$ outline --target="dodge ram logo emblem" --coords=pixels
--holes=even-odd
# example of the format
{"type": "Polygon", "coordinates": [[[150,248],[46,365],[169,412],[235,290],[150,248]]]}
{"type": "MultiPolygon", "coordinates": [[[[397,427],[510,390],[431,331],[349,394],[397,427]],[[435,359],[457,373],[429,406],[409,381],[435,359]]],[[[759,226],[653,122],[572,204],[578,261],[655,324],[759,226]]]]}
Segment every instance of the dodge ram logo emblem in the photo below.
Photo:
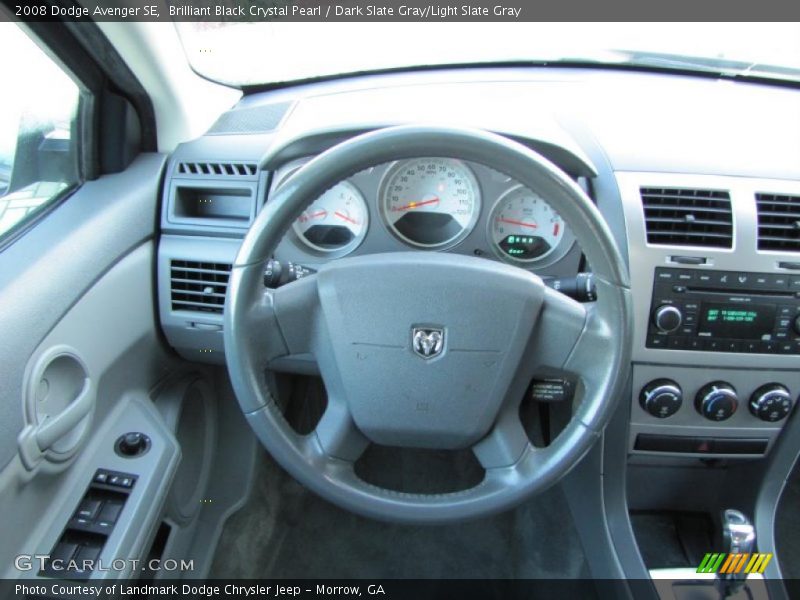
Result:
{"type": "Polygon", "coordinates": [[[431,359],[441,354],[443,348],[444,336],[444,330],[439,328],[412,328],[412,346],[415,353],[425,359],[431,359]]]}

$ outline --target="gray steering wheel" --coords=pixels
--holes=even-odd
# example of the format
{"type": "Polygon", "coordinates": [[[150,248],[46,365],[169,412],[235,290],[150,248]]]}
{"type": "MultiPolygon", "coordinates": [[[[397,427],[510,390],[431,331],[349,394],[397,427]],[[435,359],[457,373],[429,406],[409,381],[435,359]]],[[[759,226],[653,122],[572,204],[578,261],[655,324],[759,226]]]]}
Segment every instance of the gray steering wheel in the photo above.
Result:
{"type": "Polygon", "coordinates": [[[233,264],[225,307],[224,341],[227,364],[235,393],[250,425],[273,457],[301,483],[338,506],[371,517],[392,521],[439,523],[490,514],[510,507],[553,484],[583,457],[602,433],[620,394],[629,361],[631,308],[627,270],[611,234],[597,208],[574,182],[554,165],[525,146],[488,132],[449,128],[402,126],[382,129],[350,139],[317,156],[286,180],[255,220],[233,264]],[[272,291],[264,286],[265,264],[300,213],[332,185],[363,170],[386,162],[420,156],[441,156],[480,163],[508,175],[542,195],[570,226],[596,277],[598,300],[586,306],[546,287],[540,277],[518,268],[482,258],[443,253],[405,252],[341,258],[325,265],[315,274],[272,291]],[[365,482],[355,474],[354,464],[370,442],[403,447],[472,450],[486,472],[481,483],[465,491],[432,495],[399,493],[365,482]],[[269,390],[264,373],[275,358],[309,353],[316,359],[328,396],[327,408],[313,433],[301,436],[288,425],[269,390]],[[531,379],[543,373],[573,375],[578,381],[572,420],[548,447],[533,447],[519,418],[519,404],[531,379]],[[426,360],[412,349],[415,334],[428,346],[440,344],[436,358],[426,360]]]}

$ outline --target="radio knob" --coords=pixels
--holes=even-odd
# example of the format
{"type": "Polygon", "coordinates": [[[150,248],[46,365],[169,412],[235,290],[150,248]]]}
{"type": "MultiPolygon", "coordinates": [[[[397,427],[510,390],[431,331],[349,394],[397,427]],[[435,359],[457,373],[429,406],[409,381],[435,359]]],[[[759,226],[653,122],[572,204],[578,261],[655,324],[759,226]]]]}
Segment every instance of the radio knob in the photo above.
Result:
{"type": "Polygon", "coordinates": [[[654,311],[653,320],[654,324],[661,332],[668,333],[672,332],[678,329],[682,323],[682,313],[677,307],[670,305],[661,305],[654,311]]]}
{"type": "Polygon", "coordinates": [[[794,317],[793,321],[792,326],[793,329],[796,334],[800,335],[800,314],[799,314],[794,317]]]}
{"type": "Polygon", "coordinates": [[[651,415],[658,418],[666,418],[677,412],[682,403],[682,392],[680,386],[675,382],[669,379],[659,379],[650,382],[643,387],[639,396],[639,402],[643,409],[651,415]]]}
{"type": "Polygon", "coordinates": [[[792,409],[793,404],[791,396],[787,388],[782,385],[775,383],[771,383],[760,387],[751,395],[749,406],[751,413],[763,421],[774,422],[782,420],[789,414],[792,409]]]}
{"type": "Polygon", "coordinates": [[[695,406],[698,412],[708,419],[714,421],[722,421],[728,419],[736,412],[738,405],[738,397],[735,388],[731,385],[725,382],[718,381],[708,384],[699,390],[695,399],[695,406]]]}

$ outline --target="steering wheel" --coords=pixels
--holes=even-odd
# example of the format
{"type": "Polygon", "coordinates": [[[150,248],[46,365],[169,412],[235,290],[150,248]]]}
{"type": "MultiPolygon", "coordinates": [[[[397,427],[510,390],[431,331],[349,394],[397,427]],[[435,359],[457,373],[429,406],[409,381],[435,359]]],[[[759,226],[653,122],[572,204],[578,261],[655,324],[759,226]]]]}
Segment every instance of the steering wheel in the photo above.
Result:
{"type": "Polygon", "coordinates": [[[247,420],[268,451],[298,481],[340,507],[377,519],[417,523],[440,523],[490,514],[510,507],[555,483],[587,453],[604,429],[619,396],[629,362],[631,308],[627,269],[599,210],[569,177],[535,151],[503,137],[482,131],[451,128],[400,126],[378,130],[350,139],[317,156],[286,180],[264,207],[245,238],[232,267],[225,307],[224,346],[232,386],[247,420]],[[571,228],[595,275],[598,300],[586,306],[546,287],[541,278],[525,270],[483,258],[433,252],[401,252],[342,258],[326,264],[316,273],[274,290],[264,287],[265,264],[295,220],[312,201],[340,181],[374,165],[417,156],[439,156],[480,163],[513,178],[542,196],[571,228]],[[354,464],[370,442],[391,446],[444,449],[471,449],[486,472],[482,481],[468,490],[434,495],[402,493],[378,487],[356,476],[354,464]],[[279,357],[309,353],[315,358],[328,395],[328,406],[312,434],[300,435],[289,426],[269,389],[265,375],[271,361],[279,357]],[[540,373],[560,373],[576,378],[576,401],[571,420],[549,446],[533,447],[519,418],[519,405],[531,380],[540,373]]]}

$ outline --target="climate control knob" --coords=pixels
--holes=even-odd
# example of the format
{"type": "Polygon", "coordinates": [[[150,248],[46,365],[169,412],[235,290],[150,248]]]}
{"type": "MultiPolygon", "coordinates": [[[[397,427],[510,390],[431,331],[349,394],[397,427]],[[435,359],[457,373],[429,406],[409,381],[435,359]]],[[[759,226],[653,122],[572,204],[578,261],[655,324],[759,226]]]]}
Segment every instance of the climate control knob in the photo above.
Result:
{"type": "Polygon", "coordinates": [[[663,305],[654,310],[653,319],[654,324],[661,332],[668,333],[675,331],[681,326],[683,319],[683,315],[678,307],[671,305],[663,305]]]}
{"type": "Polygon", "coordinates": [[[775,383],[771,383],[760,387],[751,395],[749,406],[751,413],[763,421],[774,422],[782,420],[789,414],[792,409],[793,404],[791,396],[787,388],[782,385],[775,383]]]}
{"type": "Polygon", "coordinates": [[[677,412],[682,403],[682,392],[680,386],[675,382],[669,379],[657,379],[646,384],[642,389],[639,396],[639,402],[643,409],[651,415],[658,418],[666,418],[677,412]]]}
{"type": "Polygon", "coordinates": [[[738,397],[735,388],[728,383],[719,381],[708,384],[700,389],[695,399],[695,406],[698,412],[708,419],[714,421],[722,421],[731,417],[736,411],[738,407],[738,397]]]}

